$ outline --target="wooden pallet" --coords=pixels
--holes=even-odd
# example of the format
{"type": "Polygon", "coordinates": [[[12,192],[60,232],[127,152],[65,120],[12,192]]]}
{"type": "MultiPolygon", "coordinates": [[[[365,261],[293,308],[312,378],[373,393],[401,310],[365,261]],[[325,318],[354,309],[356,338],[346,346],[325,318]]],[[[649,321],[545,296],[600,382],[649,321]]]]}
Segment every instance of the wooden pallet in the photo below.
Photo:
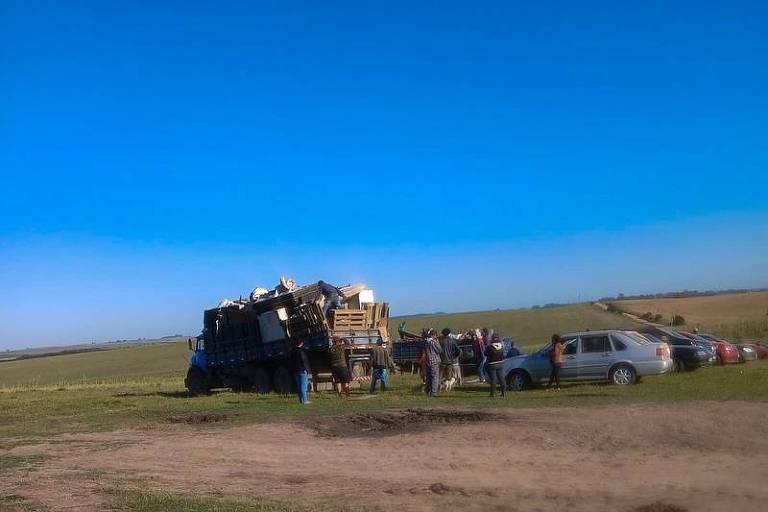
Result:
{"type": "Polygon", "coordinates": [[[327,335],[329,328],[328,324],[320,306],[316,303],[311,303],[296,309],[291,317],[288,321],[288,326],[291,337],[295,339],[307,339],[319,335],[327,335]]]}
{"type": "Polygon", "coordinates": [[[331,320],[331,327],[335,330],[358,329],[364,329],[368,327],[368,322],[366,310],[337,309],[332,311],[331,320]]]}

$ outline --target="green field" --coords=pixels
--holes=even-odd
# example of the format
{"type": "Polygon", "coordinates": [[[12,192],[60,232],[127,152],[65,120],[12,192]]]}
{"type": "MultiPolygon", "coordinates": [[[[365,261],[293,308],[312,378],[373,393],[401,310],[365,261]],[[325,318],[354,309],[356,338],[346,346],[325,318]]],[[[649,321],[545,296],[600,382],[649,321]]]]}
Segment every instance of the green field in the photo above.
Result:
{"type": "Polygon", "coordinates": [[[768,400],[768,359],[746,364],[701,369],[690,373],[645,377],[640,384],[628,388],[599,384],[568,384],[561,393],[550,393],[540,389],[511,394],[504,400],[487,398],[487,385],[469,384],[431,400],[420,393],[420,379],[409,374],[391,376],[391,392],[370,397],[362,390],[354,390],[351,400],[341,400],[330,392],[314,394],[311,407],[300,407],[294,396],[268,395],[222,391],[206,396],[190,398],[184,390],[182,376],[166,377],[145,377],[113,383],[40,386],[34,389],[0,390],[0,447],[14,438],[40,437],[69,432],[84,432],[125,428],[163,427],[177,418],[192,414],[224,414],[230,423],[260,421],[423,406],[460,407],[535,407],[599,405],[633,402],[661,402],[695,400],[768,400]]]}
{"type": "Polygon", "coordinates": [[[58,355],[0,362],[0,388],[17,386],[30,387],[41,385],[76,383],[91,383],[150,377],[181,375],[186,371],[189,355],[187,343],[162,343],[72,354],[58,355]]]}
{"type": "Polygon", "coordinates": [[[692,329],[697,326],[701,331],[710,332],[735,340],[753,340],[768,339],[768,292],[752,292],[748,293],[716,295],[712,296],[662,299],[625,300],[613,302],[620,309],[639,316],[647,312],[661,314],[666,322],[675,315],[681,315],[686,321],[687,328],[692,329]]]}
{"type": "Polygon", "coordinates": [[[603,311],[590,304],[576,304],[567,306],[541,309],[526,309],[416,316],[399,319],[392,319],[391,332],[396,340],[398,323],[402,320],[406,320],[406,330],[418,333],[425,327],[432,327],[438,330],[447,327],[455,331],[486,327],[491,328],[503,336],[511,336],[523,347],[538,347],[548,341],[553,333],[562,333],[589,329],[593,330],[611,328],[633,328],[638,325],[625,317],[603,311]]]}

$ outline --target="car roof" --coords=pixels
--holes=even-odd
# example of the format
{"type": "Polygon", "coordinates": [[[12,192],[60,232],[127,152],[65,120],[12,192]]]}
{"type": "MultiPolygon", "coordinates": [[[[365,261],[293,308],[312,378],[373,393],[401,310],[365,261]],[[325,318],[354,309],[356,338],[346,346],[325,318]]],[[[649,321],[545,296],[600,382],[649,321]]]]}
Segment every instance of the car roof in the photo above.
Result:
{"type": "Polygon", "coordinates": [[[595,330],[574,332],[566,333],[561,335],[560,334],[561,338],[566,337],[582,336],[595,335],[601,335],[615,333],[635,332],[637,331],[632,331],[617,329],[605,329],[603,330],[595,330]]]}

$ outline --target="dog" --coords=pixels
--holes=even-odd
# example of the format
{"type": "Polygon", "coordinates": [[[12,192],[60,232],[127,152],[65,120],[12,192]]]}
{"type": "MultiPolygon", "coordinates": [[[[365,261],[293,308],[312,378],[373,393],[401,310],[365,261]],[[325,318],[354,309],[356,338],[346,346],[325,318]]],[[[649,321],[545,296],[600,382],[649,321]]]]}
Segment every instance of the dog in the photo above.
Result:
{"type": "Polygon", "coordinates": [[[451,391],[458,380],[454,377],[452,376],[448,379],[446,379],[442,380],[441,384],[441,388],[445,390],[446,391],[451,391]]]}

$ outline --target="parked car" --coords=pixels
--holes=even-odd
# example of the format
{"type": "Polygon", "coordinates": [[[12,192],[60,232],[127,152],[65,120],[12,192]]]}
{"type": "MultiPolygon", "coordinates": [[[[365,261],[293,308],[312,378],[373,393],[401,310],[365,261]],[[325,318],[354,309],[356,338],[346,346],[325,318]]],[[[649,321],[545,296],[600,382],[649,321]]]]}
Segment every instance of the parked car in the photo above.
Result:
{"type": "MultiPolygon", "coordinates": [[[[565,361],[560,370],[560,380],[606,380],[618,385],[632,385],[642,376],[660,374],[670,371],[673,365],[668,344],[651,342],[649,339],[634,331],[605,330],[573,333],[563,335],[565,361]]],[[[551,343],[531,355],[514,357],[504,360],[508,388],[518,391],[525,389],[535,384],[546,382],[551,372],[550,357],[551,343]]]]}
{"type": "Polygon", "coordinates": [[[758,358],[756,350],[749,344],[737,344],[736,347],[740,353],[741,362],[752,361],[757,360],[758,358]]]}
{"type": "Polygon", "coordinates": [[[763,359],[767,357],[768,357],[768,347],[762,344],[758,343],[755,343],[750,345],[754,348],[758,359],[763,359]]]}
{"type": "Polygon", "coordinates": [[[710,334],[699,333],[696,335],[710,341],[714,344],[716,351],[718,362],[720,364],[724,364],[737,363],[741,361],[741,357],[736,346],[729,342],[723,339],[710,334]]]}
{"type": "Polygon", "coordinates": [[[715,349],[711,345],[698,341],[675,330],[667,328],[651,326],[644,326],[639,332],[654,342],[665,342],[669,344],[673,361],[673,370],[678,372],[694,370],[702,366],[715,364],[717,360],[715,349]]]}

